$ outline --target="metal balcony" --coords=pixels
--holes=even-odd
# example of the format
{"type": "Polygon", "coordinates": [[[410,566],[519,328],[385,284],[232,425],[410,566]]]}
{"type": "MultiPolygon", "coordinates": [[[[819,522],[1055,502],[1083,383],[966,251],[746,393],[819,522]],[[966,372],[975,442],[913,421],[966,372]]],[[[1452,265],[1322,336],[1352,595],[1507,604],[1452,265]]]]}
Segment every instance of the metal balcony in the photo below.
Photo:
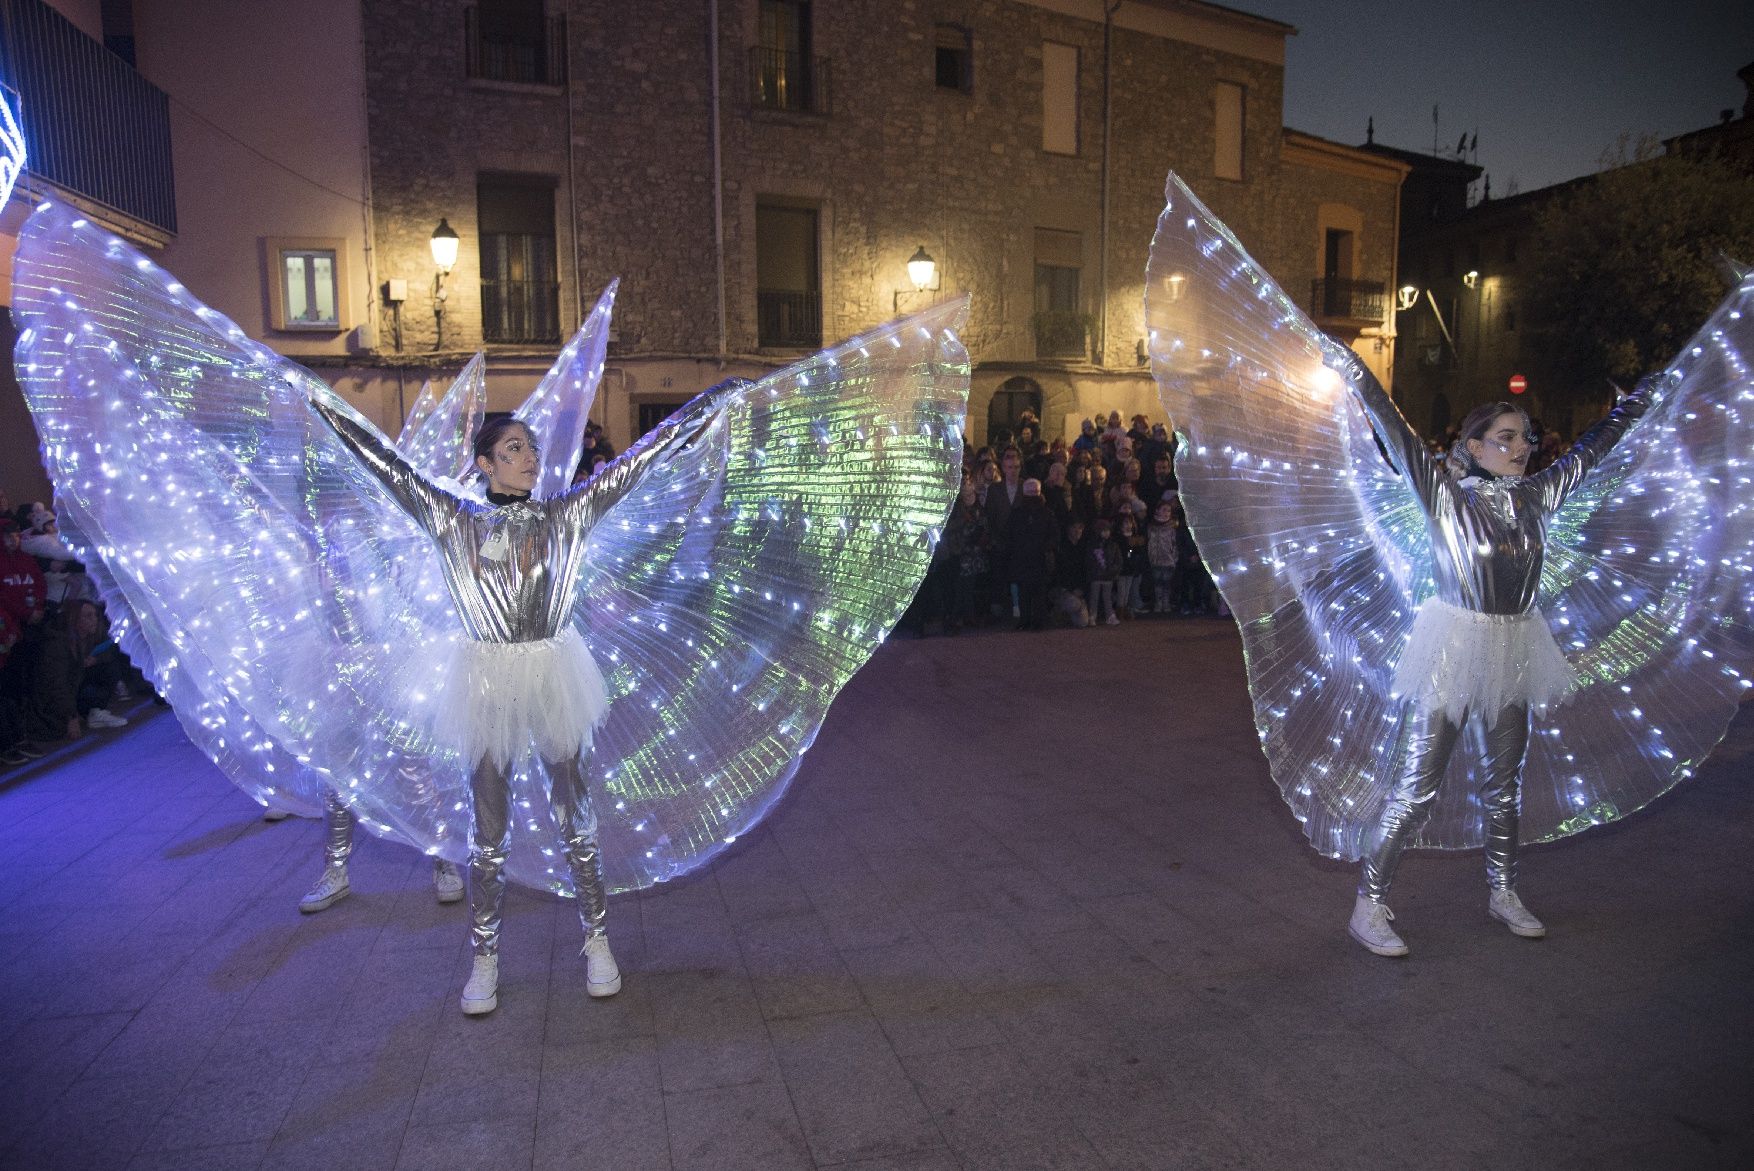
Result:
{"type": "Polygon", "coordinates": [[[1312,281],[1311,316],[1322,319],[1362,322],[1379,322],[1384,319],[1386,308],[1386,291],[1384,282],[1338,278],[1319,278],[1312,281]]]}
{"type": "Polygon", "coordinates": [[[514,36],[483,29],[478,6],[472,5],[464,9],[466,64],[466,77],[473,79],[535,85],[563,86],[567,79],[567,35],[565,14],[555,14],[544,19],[541,35],[514,36]]]}
{"type": "Polygon", "coordinates": [[[764,348],[816,348],[822,344],[821,298],[819,292],[757,289],[758,345],[764,348]]]}
{"type": "Polygon", "coordinates": [[[0,79],[14,87],[20,96],[19,123],[27,145],[26,173],[165,233],[174,235],[177,225],[167,95],[41,0],[0,0],[0,79]]]}
{"type": "Polygon", "coordinates": [[[750,67],[752,82],[752,101],[758,108],[818,114],[830,113],[829,61],[823,58],[758,46],[750,49],[750,67]]]}

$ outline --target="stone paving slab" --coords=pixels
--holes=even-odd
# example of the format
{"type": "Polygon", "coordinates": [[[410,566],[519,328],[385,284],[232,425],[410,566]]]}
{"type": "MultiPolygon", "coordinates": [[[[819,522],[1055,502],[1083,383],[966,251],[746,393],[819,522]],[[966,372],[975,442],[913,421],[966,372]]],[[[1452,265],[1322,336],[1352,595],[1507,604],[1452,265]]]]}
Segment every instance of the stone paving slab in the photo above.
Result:
{"type": "Polygon", "coordinates": [[[1522,890],[1553,931],[1544,942],[1519,941],[1486,920],[1480,857],[1415,855],[1400,874],[1395,907],[1415,955],[1403,962],[1371,958],[1345,937],[1354,872],[1311,852],[1271,784],[1254,740],[1234,628],[1198,619],[1028,636],[1005,633],[889,643],[840,698],[789,797],[730,853],[688,879],[611,901],[612,934],[627,984],[607,1002],[587,999],[571,907],[525,890],[508,898],[500,1010],[471,1020],[454,1003],[468,970],[464,907],[435,904],[424,858],[366,837],[355,851],[352,895],[322,915],[300,916],[295,902],[320,868],[320,827],[307,820],[271,824],[188,745],[171,714],[142,708],[134,724],[0,777],[0,849],[11,862],[0,929],[0,1168],[326,1168],[899,1169],[1405,1167],[1674,1168],[1754,1166],[1754,717],[1747,713],[1696,779],[1627,822],[1528,852],[1522,890]]]}

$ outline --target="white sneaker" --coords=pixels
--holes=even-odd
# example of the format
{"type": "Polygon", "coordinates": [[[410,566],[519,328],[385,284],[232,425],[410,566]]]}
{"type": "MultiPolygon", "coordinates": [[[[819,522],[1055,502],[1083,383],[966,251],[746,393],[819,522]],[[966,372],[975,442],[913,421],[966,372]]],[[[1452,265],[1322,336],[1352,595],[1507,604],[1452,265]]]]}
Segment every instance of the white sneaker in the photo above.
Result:
{"type": "Polygon", "coordinates": [[[1356,901],[1349,925],[1349,934],[1373,954],[1390,957],[1406,956],[1409,952],[1408,947],[1389,924],[1394,918],[1392,911],[1384,905],[1359,896],[1356,901]]]}
{"type": "Polygon", "coordinates": [[[350,892],[349,880],[345,866],[326,866],[314,887],[299,901],[299,911],[307,914],[316,913],[326,909],[347,896],[350,892]]]}
{"type": "Polygon", "coordinates": [[[264,810],[262,821],[273,823],[285,820],[291,816],[290,811],[271,807],[264,810]]]}
{"type": "Polygon", "coordinates": [[[104,708],[93,708],[87,713],[86,720],[89,727],[113,729],[127,726],[127,719],[116,716],[104,708]]]}
{"type": "Polygon", "coordinates": [[[443,859],[435,859],[432,881],[439,903],[446,904],[461,900],[464,895],[464,883],[458,868],[455,864],[443,859]]]}
{"type": "Polygon", "coordinates": [[[1546,928],[1523,904],[1513,889],[1493,890],[1489,898],[1488,909],[1490,917],[1505,924],[1513,934],[1525,938],[1543,938],[1546,934],[1546,928]]]}
{"type": "Polygon", "coordinates": [[[606,936],[597,936],[587,940],[582,951],[587,967],[587,992],[590,997],[597,998],[612,996],[620,990],[622,982],[618,968],[610,949],[606,936]]]}
{"type": "Polygon", "coordinates": [[[1115,613],[1111,612],[1106,619],[1106,625],[1117,625],[1121,622],[1115,613]]]}
{"type": "Polygon", "coordinates": [[[467,1015],[482,1015],[493,1011],[497,1006],[497,955],[478,955],[473,957],[471,973],[462,993],[460,1004],[462,1012],[467,1015]]]}

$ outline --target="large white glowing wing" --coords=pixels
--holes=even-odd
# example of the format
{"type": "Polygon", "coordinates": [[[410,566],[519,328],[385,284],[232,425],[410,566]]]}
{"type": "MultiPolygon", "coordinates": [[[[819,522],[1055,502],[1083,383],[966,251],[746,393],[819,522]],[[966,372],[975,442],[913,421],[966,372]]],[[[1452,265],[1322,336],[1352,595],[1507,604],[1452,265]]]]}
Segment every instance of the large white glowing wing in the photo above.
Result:
{"type": "Polygon", "coordinates": [[[959,484],[969,361],[956,333],[968,306],[960,299],[858,338],[752,384],[732,385],[713,394],[714,424],[694,446],[660,464],[594,528],[576,617],[608,681],[612,701],[589,761],[613,886],[645,885],[689,870],[752,826],[784,790],[840,688],[875,650],[912,599],[959,484]]]}
{"type": "Polygon", "coordinates": [[[1754,673],[1754,371],[1754,280],[1744,276],[1695,337],[1654,381],[1655,403],[1562,507],[1550,527],[1541,591],[1542,607],[1584,684],[1570,703],[1536,722],[1522,787],[1524,837],[1532,841],[1555,837],[1630,814],[1688,776],[1724,736],[1754,673]]]}
{"type": "Polygon", "coordinates": [[[534,495],[544,500],[567,492],[582,454],[586,424],[603,372],[618,279],[607,286],[576,334],[561,351],[551,369],[513,416],[528,425],[542,454],[543,468],[534,495]]]}
{"type": "Polygon", "coordinates": [[[1418,601],[1431,592],[1431,558],[1419,501],[1379,451],[1366,418],[1333,369],[1355,361],[1347,350],[1321,333],[1186,187],[1172,174],[1148,264],[1146,304],[1150,351],[1162,401],[1178,432],[1177,475],[1195,539],[1242,632],[1257,730],[1275,780],[1316,849],[1333,856],[1356,857],[1362,830],[1380,811],[1394,765],[1400,706],[1390,695],[1392,671],[1418,601]]]}
{"type": "Polygon", "coordinates": [[[397,441],[397,446],[409,464],[437,481],[461,482],[473,470],[472,445],[486,407],[485,356],[478,351],[463,368],[444,394],[435,398],[425,410],[421,411],[421,401],[427,399],[430,387],[423,387],[422,395],[397,441]]]}
{"type": "MultiPolygon", "coordinates": [[[[327,387],[254,342],[146,258],[70,209],[49,204],[32,215],[20,236],[13,304],[22,326],[16,360],[63,516],[111,609],[122,643],[171,702],[191,739],[255,799],[310,814],[318,813],[324,781],[306,766],[306,745],[322,742],[335,784],[347,788],[422,747],[384,699],[422,683],[393,647],[424,647],[455,635],[455,623],[430,542],[392,506],[352,484],[353,460],[307,410],[306,397],[327,387]]],[[[417,842],[426,837],[419,826],[372,826],[417,842]]],[[[409,775],[408,788],[430,798],[433,777],[409,775]]]]}

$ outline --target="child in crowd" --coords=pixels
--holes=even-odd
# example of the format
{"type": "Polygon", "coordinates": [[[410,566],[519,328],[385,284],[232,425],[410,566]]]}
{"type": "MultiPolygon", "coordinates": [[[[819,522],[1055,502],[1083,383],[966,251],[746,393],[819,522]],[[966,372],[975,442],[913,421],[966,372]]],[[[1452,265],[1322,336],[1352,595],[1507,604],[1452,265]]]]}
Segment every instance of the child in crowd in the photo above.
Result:
{"type": "Polygon", "coordinates": [[[1178,537],[1174,503],[1166,499],[1157,506],[1147,533],[1147,554],[1153,581],[1153,613],[1171,613],[1176,586],[1176,571],[1178,559],[1178,537]]]}
{"type": "Polygon", "coordinates": [[[1149,566],[1146,550],[1146,540],[1133,513],[1129,511],[1120,511],[1115,524],[1115,539],[1120,549],[1120,571],[1116,581],[1114,596],[1115,605],[1121,616],[1131,619],[1143,606],[1138,596],[1139,582],[1149,566]]]}
{"type": "Polygon", "coordinates": [[[1079,629],[1091,625],[1091,616],[1085,600],[1089,584],[1086,562],[1086,531],[1083,521],[1074,516],[1063,526],[1049,599],[1051,612],[1066,621],[1072,628],[1079,629]]]}
{"type": "Polygon", "coordinates": [[[1085,558],[1086,574],[1089,584],[1089,615],[1091,626],[1101,621],[1109,626],[1120,623],[1115,611],[1115,584],[1120,574],[1123,554],[1120,545],[1112,538],[1112,521],[1107,517],[1098,517],[1095,521],[1094,535],[1086,544],[1085,558]]]}

